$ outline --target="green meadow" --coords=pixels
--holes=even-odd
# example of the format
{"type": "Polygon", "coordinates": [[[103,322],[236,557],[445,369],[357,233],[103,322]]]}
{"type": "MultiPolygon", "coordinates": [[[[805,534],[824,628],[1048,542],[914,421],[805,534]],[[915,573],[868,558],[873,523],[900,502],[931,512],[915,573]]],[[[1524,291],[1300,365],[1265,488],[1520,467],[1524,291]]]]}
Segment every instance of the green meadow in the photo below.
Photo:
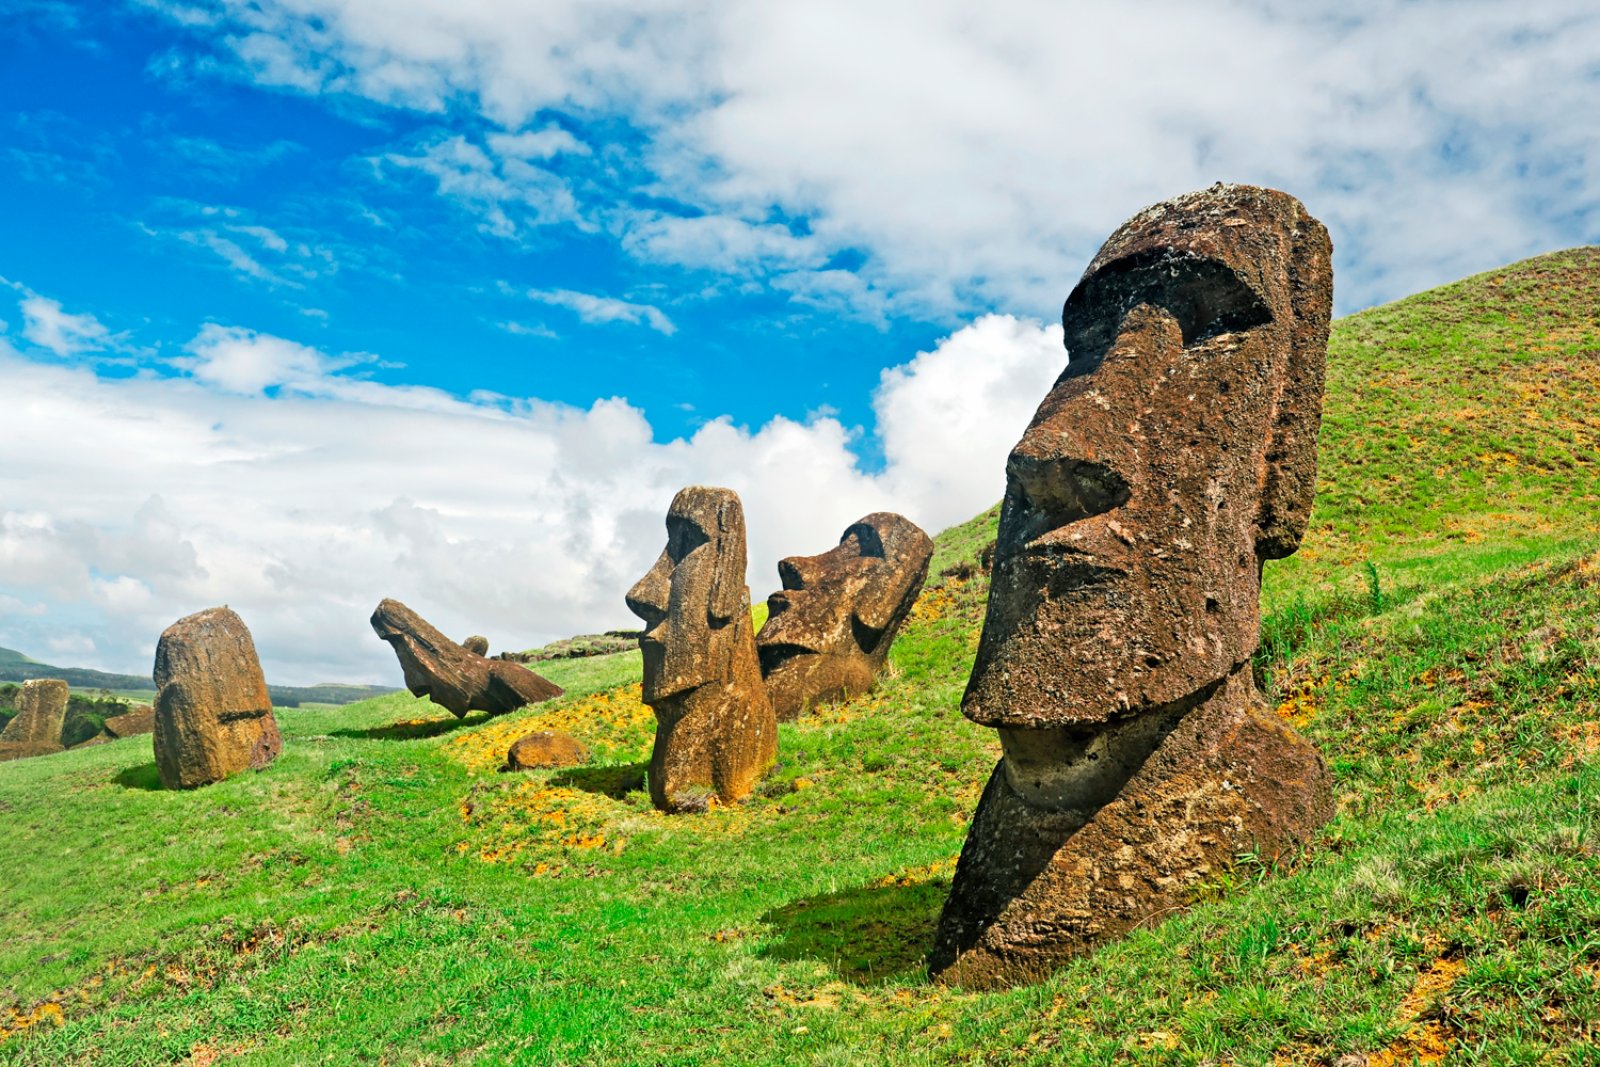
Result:
{"type": "Polygon", "coordinates": [[[1340,320],[1332,338],[1316,512],[1301,553],[1268,569],[1258,679],[1271,704],[1324,751],[1337,783],[1338,816],[1303,853],[1274,862],[1245,854],[1229,877],[1201,888],[1190,911],[1070,965],[1039,986],[983,995],[929,985],[922,964],[978,794],[999,752],[993,737],[958,711],[988,588],[978,558],[994,535],[995,509],[940,534],[932,573],[878,691],[781,728],[779,764],[749,803],[693,816],[661,816],[643,791],[654,718],[639,701],[637,652],[537,664],[567,695],[501,718],[455,717],[409,695],[278,712],[286,750],[272,767],[190,793],[161,792],[147,736],[0,767],[0,1064],[821,1064],[1600,1065],[1600,248],[1548,255],[1340,320]],[[512,775],[497,770],[511,740],[540,727],[571,731],[595,753],[583,768],[512,775]]]}

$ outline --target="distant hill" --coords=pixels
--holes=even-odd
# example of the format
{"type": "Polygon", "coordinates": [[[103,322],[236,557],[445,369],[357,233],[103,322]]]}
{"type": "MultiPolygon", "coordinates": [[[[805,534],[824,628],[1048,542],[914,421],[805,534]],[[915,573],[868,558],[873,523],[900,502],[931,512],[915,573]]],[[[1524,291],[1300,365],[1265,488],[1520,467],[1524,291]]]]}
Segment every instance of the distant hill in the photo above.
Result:
{"type": "MultiPolygon", "coordinates": [[[[155,691],[152,676],[138,676],[106,672],[84,668],[61,667],[42,663],[18,651],[0,647],[0,682],[21,682],[38,678],[60,678],[74,689],[103,689],[115,691],[155,691]]],[[[267,686],[275,707],[294,707],[313,703],[343,705],[399,691],[394,687],[332,683],[320,683],[313,686],[267,686]]]]}

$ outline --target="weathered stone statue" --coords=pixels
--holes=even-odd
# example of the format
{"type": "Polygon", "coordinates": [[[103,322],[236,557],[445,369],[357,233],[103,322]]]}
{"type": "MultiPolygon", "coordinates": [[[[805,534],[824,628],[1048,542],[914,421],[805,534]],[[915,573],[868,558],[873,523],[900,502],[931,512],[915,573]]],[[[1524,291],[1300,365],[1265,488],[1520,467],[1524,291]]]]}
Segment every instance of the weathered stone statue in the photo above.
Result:
{"type": "Polygon", "coordinates": [[[499,714],[562,695],[563,688],[514,662],[490,659],[450,640],[404,604],[391,598],[382,600],[369,621],[378,636],[393,646],[410,693],[426,697],[460,717],[474,709],[499,714]]]}
{"type": "Polygon", "coordinates": [[[123,714],[109,718],[104,721],[104,731],[112,740],[152,733],[154,729],[155,713],[151,705],[136,705],[123,714]]]}
{"type": "Polygon", "coordinates": [[[1250,186],[1220,185],[1148,208],[1124,224],[1101,249],[1066,302],[1062,319],[1071,360],[1010,456],[987,617],[962,708],[970,720],[998,729],[1003,752],[974,816],[929,962],[936,979],[974,988],[1036,980],[1060,962],[1184,907],[1195,884],[1250,848],[1271,855],[1312,833],[1332,815],[1329,777],[1317,751],[1263,706],[1248,665],[1258,645],[1261,564],[1296,550],[1312,504],[1332,284],[1328,233],[1292,196],[1250,186]]]}
{"type": "Polygon", "coordinates": [[[850,525],[835,548],[818,556],[785,558],[778,565],[782,589],[768,597],[769,618],[755,638],[762,672],[779,721],[795,721],[809,705],[842,699],[870,690],[884,665],[892,643],[924,584],[933,547],[931,539],[917,526],[896,513],[873,513],[850,525]]]}
{"type": "Polygon", "coordinates": [[[25,758],[62,751],[61,739],[69,698],[68,682],[57,679],[32,679],[24,682],[17,696],[16,713],[0,733],[0,760],[25,758]]]}
{"type": "Polygon", "coordinates": [[[281,752],[282,742],[252,637],[240,617],[227,607],[216,607],[182,618],[162,633],[156,650],[154,678],[157,688],[153,742],[156,762],[163,784],[170,789],[191,788],[212,783],[248,769],[258,769],[272,762],[281,752]]]}
{"type": "Polygon", "coordinates": [[[658,809],[668,812],[703,810],[711,799],[730,804],[744,798],[776,759],[776,721],[758,666],[746,578],[746,534],[739,496],[727,489],[691,486],[677,493],[667,515],[668,544],[652,568],[626,595],[627,607],[647,624],[639,639],[643,657],[643,700],[653,707],[659,722],[648,776],[652,800],[658,809]]]}

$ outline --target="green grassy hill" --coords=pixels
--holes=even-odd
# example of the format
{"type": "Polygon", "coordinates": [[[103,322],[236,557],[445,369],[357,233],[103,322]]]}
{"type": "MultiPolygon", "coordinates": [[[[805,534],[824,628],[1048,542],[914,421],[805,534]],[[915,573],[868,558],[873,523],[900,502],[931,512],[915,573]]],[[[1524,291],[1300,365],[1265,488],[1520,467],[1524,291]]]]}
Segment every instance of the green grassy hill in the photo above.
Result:
{"type": "Polygon", "coordinates": [[[967,824],[998,745],[958,713],[987,586],[974,561],[993,534],[994,511],[940,535],[932,577],[877,692],[782,729],[780,765],[749,804],[693,817],[659,816],[641,791],[654,720],[638,701],[636,652],[540,666],[569,690],[559,701],[495,720],[454,718],[406,695],[281,715],[287,749],[273,767],[186,795],[158,792],[147,738],[0,767],[0,1063],[849,1064],[1600,1064],[1600,249],[1582,249],[1531,261],[1342,320],[1334,329],[1317,510],[1304,551],[1270,568],[1260,676],[1270,700],[1325,751],[1338,783],[1339,814],[1309,851],[1273,871],[1249,856],[1185,915],[1127,938],[1032,988],[978,995],[928,986],[920,969],[967,824]],[[539,726],[571,730],[593,746],[593,766],[517,777],[494,773],[510,739],[539,726]]]}

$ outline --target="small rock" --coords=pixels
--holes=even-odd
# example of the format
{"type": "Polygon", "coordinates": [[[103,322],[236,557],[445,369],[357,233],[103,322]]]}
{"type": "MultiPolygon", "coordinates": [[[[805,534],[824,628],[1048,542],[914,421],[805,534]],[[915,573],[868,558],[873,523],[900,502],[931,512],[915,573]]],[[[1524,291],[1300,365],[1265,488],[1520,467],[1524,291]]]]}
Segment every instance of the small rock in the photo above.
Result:
{"type": "Polygon", "coordinates": [[[512,744],[508,752],[506,770],[511,771],[556,768],[580,765],[589,762],[590,752],[581,742],[566,733],[541,731],[525,735],[512,744]]]}

